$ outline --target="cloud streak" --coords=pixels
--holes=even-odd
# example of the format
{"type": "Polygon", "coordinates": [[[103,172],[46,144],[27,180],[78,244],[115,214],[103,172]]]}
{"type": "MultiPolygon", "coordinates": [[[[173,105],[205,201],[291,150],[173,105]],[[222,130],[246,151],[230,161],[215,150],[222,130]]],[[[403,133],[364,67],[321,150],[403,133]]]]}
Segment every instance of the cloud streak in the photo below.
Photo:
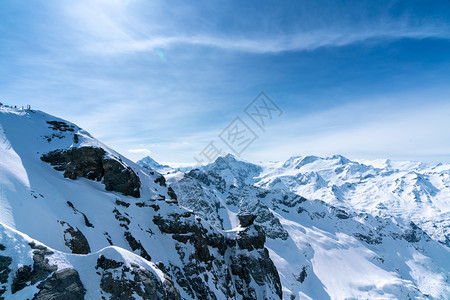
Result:
{"type": "MultiPolygon", "coordinates": [[[[270,30],[257,30],[253,29],[232,30],[225,32],[209,26],[198,29],[199,24],[195,23],[190,27],[173,20],[176,16],[171,15],[172,7],[157,2],[146,8],[140,1],[134,1],[134,6],[122,1],[81,1],[75,6],[65,7],[63,11],[75,22],[67,24],[84,33],[80,38],[80,48],[87,52],[106,54],[123,54],[145,52],[155,52],[160,56],[160,49],[189,46],[194,47],[206,47],[224,50],[256,54],[265,54],[298,51],[311,51],[324,47],[339,47],[369,41],[386,41],[398,39],[422,39],[427,38],[450,39],[450,29],[447,24],[418,22],[405,16],[395,19],[381,15],[378,19],[361,22],[348,22],[349,16],[331,16],[332,26],[296,24],[288,30],[279,27],[279,20],[271,26],[270,30]]],[[[185,15],[192,14],[192,19],[204,17],[200,9],[183,11],[185,15]]],[[[262,28],[264,21],[258,19],[252,20],[256,24],[261,23],[262,28]]],[[[297,19],[304,19],[307,15],[299,15],[297,19]]],[[[219,20],[229,16],[223,15],[218,15],[219,20]]],[[[269,16],[262,16],[263,19],[269,16]]]]}
{"type": "Polygon", "coordinates": [[[201,46],[221,49],[223,50],[244,52],[257,54],[276,53],[294,51],[310,51],[324,47],[339,47],[354,44],[371,40],[388,40],[403,39],[407,38],[412,39],[437,38],[442,39],[450,39],[450,33],[433,29],[407,30],[402,31],[392,30],[381,30],[377,29],[372,31],[354,32],[323,32],[303,33],[274,38],[268,37],[260,38],[216,37],[204,35],[188,36],[167,36],[155,37],[147,39],[139,39],[122,42],[113,42],[92,44],[86,47],[85,50],[96,52],[115,54],[153,51],[157,51],[162,48],[168,48],[178,46],[201,46]]]}

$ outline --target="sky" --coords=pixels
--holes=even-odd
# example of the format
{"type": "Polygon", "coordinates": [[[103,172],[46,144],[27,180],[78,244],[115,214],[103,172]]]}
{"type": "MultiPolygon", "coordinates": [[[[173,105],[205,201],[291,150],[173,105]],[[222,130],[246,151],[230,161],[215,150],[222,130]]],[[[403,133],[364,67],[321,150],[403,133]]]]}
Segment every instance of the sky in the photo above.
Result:
{"type": "Polygon", "coordinates": [[[117,151],[134,160],[149,155],[159,162],[207,162],[210,149],[237,154],[243,159],[255,162],[286,160],[291,156],[308,155],[328,156],[339,154],[355,159],[372,159],[383,158],[450,163],[450,1],[157,1],[135,0],[73,0],[47,1],[1,0],[0,8],[0,102],[19,106],[29,104],[34,108],[74,122],[117,151]],[[268,97],[265,101],[279,110],[266,110],[264,126],[260,127],[257,116],[245,114],[245,109],[259,103],[261,92],[268,97]],[[230,130],[237,122],[253,137],[238,150],[230,146],[230,130]]]}

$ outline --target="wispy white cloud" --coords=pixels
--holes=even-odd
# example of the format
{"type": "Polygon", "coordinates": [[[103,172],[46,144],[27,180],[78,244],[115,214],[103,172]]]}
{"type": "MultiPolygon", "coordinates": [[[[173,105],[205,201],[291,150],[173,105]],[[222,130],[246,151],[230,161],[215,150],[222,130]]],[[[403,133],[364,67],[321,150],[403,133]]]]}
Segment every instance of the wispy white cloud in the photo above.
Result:
{"type": "Polygon", "coordinates": [[[309,51],[324,47],[338,47],[373,40],[388,40],[404,38],[418,39],[433,38],[450,39],[450,29],[441,24],[417,24],[406,18],[392,19],[384,17],[380,19],[359,24],[351,24],[344,20],[340,23],[333,19],[333,26],[310,28],[297,27],[287,32],[276,30],[272,32],[264,32],[242,31],[225,33],[212,30],[198,30],[193,32],[184,24],[169,21],[170,13],[166,11],[168,7],[161,7],[157,2],[153,3],[151,11],[145,10],[145,15],[140,9],[139,1],[133,1],[134,5],[127,1],[111,1],[98,0],[94,1],[80,1],[75,5],[65,7],[64,11],[71,19],[72,25],[84,34],[78,36],[81,49],[89,52],[107,54],[117,54],[143,52],[154,52],[160,56],[160,50],[178,46],[208,47],[231,51],[235,51],[251,53],[276,53],[290,51],[309,51]]]}
{"type": "Polygon", "coordinates": [[[291,51],[309,51],[324,47],[339,47],[375,39],[388,40],[407,38],[415,39],[432,38],[450,39],[450,33],[437,30],[431,29],[405,30],[394,30],[390,29],[382,30],[378,29],[359,32],[327,32],[321,31],[280,36],[276,37],[241,38],[232,36],[223,38],[205,35],[183,36],[170,36],[154,37],[147,39],[136,39],[123,42],[96,43],[88,45],[84,49],[89,51],[114,54],[142,52],[149,51],[156,51],[161,48],[166,48],[183,45],[212,47],[226,50],[253,53],[275,53],[291,51]]]}

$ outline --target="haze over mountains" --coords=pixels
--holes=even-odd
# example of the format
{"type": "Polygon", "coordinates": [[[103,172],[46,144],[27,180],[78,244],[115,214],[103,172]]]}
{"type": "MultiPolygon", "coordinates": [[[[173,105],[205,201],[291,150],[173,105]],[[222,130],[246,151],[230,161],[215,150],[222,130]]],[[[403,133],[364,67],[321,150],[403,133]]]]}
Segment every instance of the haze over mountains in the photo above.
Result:
{"type": "Polygon", "coordinates": [[[0,107],[0,299],[50,299],[58,297],[68,299],[257,299],[337,299],[350,298],[445,299],[450,297],[450,212],[450,165],[429,166],[415,162],[371,161],[353,161],[338,155],[332,157],[298,156],[281,163],[251,164],[230,155],[219,157],[214,163],[194,169],[172,169],[149,158],[134,163],[108,147],[74,124],[42,112],[0,107]]]}

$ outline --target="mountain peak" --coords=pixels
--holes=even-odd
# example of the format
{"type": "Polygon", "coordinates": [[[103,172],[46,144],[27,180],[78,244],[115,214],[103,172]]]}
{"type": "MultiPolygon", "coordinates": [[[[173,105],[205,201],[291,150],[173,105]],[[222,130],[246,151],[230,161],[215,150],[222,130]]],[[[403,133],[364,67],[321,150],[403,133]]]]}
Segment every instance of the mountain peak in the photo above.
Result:
{"type": "Polygon", "coordinates": [[[217,157],[213,164],[230,163],[242,161],[243,160],[241,160],[232,154],[230,153],[228,153],[228,154],[217,157]]]}
{"type": "Polygon", "coordinates": [[[155,170],[159,170],[165,168],[169,168],[169,166],[167,165],[163,165],[157,162],[152,158],[149,156],[147,156],[136,162],[136,164],[143,167],[148,168],[155,170]]]}

